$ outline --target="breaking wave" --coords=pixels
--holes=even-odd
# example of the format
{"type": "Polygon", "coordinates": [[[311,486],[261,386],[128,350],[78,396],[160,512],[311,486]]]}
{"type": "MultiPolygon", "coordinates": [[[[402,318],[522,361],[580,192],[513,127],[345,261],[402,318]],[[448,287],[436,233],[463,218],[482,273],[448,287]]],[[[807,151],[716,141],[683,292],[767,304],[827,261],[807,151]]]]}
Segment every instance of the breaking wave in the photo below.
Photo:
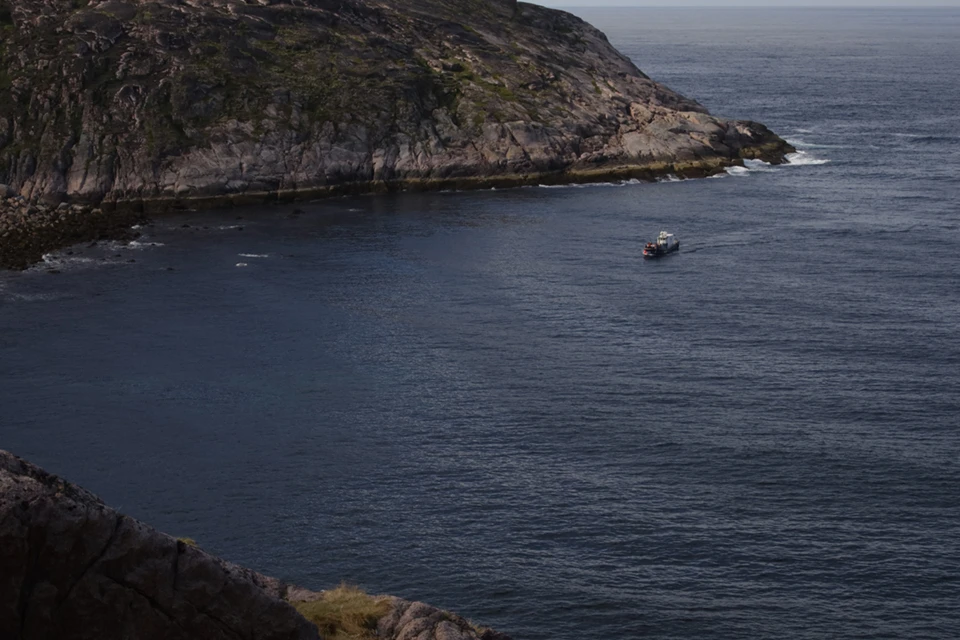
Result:
{"type": "Polygon", "coordinates": [[[824,144],[808,142],[806,140],[799,138],[788,138],[786,141],[791,145],[798,149],[816,149],[839,148],[843,148],[843,145],[824,144]]]}
{"type": "Polygon", "coordinates": [[[775,171],[776,169],[772,164],[758,159],[748,159],[743,162],[745,166],[749,171],[764,172],[775,171]]]}
{"type": "Polygon", "coordinates": [[[747,176],[751,171],[748,167],[744,166],[730,166],[725,169],[726,174],[729,175],[739,177],[747,176]]]}
{"type": "Polygon", "coordinates": [[[154,247],[166,246],[162,243],[156,242],[152,242],[130,241],[130,242],[122,246],[122,248],[132,249],[136,250],[154,247]]]}
{"type": "Polygon", "coordinates": [[[73,271],[81,269],[95,268],[106,264],[106,260],[82,255],[70,255],[64,252],[58,251],[44,254],[39,262],[29,267],[27,271],[34,272],[60,272],[73,271]]]}
{"type": "MultiPolygon", "coordinates": [[[[756,172],[770,172],[777,171],[779,167],[763,161],[749,159],[744,161],[744,165],[727,167],[725,171],[727,175],[743,177],[756,172]]],[[[799,150],[798,151],[787,155],[785,164],[790,166],[821,165],[829,163],[830,159],[819,158],[807,151],[799,150]]]]}
{"type": "Polygon", "coordinates": [[[799,149],[797,152],[786,155],[787,164],[793,166],[817,165],[821,165],[829,163],[830,159],[819,158],[808,152],[799,149]]]}

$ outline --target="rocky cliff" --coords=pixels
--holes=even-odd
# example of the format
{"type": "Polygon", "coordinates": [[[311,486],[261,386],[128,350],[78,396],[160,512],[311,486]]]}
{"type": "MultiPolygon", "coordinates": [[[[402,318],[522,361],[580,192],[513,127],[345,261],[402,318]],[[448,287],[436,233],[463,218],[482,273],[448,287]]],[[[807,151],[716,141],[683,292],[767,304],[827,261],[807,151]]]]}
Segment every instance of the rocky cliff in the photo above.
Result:
{"type": "MultiPolygon", "coordinates": [[[[298,613],[297,606],[322,600],[324,594],[295,587],[213,557],[185,541],[172,538],[107,507],[96,496],[6,452],[0,450],[0,638],[7,640],[200,640],[314,640],[329,635],[298,613]]],[[[387,597],[377,599],[383,613],[370,622],[368,636],[389,640],[510,640],[505,634],[474,627],[462,617],[423,604],[387,597]]]]}
{"type": "Polygon", "coordinates": [[[168,205],[259,201],[290,196],[400,188],[465,187],[658,176],[667,173],[701,176],[750,156],[779,162],[789,147],[761,124],[712,118],[702,106],[652,81],[610,45],[604,35],[571,14],[507,0],[0,0],[0,182],[30,200],[168,205]]]}

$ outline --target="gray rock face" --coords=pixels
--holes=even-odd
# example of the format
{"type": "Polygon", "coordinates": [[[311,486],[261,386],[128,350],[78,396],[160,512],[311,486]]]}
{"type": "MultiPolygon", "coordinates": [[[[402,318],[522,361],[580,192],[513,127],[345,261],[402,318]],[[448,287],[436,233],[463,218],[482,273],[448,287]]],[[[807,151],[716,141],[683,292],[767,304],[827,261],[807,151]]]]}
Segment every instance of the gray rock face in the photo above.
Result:
{"type": "MultiPolygon", "coordinates": [[[[321,594],[297,587],[221,560],[108,508],[94,495],[0,449],[0,638],[7,640],[318,640],[318,629],[300,615],[291,604],[319,599],[321,594]]],[[[378,638],[392,640],[510,640],[508,636],[488,629],[476,629],[460,616],[425,605],[389,597],[392,608],[378,623],[378,638]]]]}
{"type": "Polygon", "coordinates": [[[412,602],[396,599],[392,612],[379,621],[377,629],[377,637],[398,640],[511,640],[508,635],[489,629],[476,627],[464,618],[419,602],[412,602]]]}
{"type": "Polygon", "coordinates": [[[507,0],[258,0],[113,0],[69,3],[56,0],[0,0],[0,180],[31,200],[180,202],[207,197],[243,202],[265,197],[347,190],[484,186],[651,176],[670,172],[701,176],[750,156],[779,161],[789,147],[761,124],[714,118],[700,105],[650,80],[609,44],[602,33],[567,13],[507,0]]]}
{"type": "Polygon", "coordinates": [[[84,639],[186,640],[191,638],[224,639],[248,638],[317,640],[317,631],[288,604],[268,593],[252,579],[252,573],[224,562],[108,508],[93,495],[0,450],[0,638],[13,640],[84,639]]]}

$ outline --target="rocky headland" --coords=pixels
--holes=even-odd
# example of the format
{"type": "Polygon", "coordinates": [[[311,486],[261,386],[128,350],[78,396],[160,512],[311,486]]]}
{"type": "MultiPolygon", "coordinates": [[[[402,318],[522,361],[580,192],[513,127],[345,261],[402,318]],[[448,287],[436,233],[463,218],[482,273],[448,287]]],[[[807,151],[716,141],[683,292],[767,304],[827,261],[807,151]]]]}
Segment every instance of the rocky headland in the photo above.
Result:
{"type": "Polygon", "coordinates": [[[505,634],[477,626],[455,614],[420,603],[387,596],[376,598],[341,588],[326,592],[312,592],[218,559],[185,540],[173,538],[109,508],[93,494],[0,449],[0,639],[13,640],[234,640],[245,637],[260,640],[303,640],[361,638],[396,640],[510,640],[505,634]]]}
{"type": "Polygon", "coordinates": [[[0,185],[33,203],[94,205],[104,212],[135,210],[149,214],[173,207],[208,207],[398,189],[474,188],[657,177],[667,174],[700,178],[752,157],[779,163],[792,148],[761,124],[713,117],[700,105],[651,80],[610,44],[602,33],[569,13],[505,0],[0,0],[0,185]]]}

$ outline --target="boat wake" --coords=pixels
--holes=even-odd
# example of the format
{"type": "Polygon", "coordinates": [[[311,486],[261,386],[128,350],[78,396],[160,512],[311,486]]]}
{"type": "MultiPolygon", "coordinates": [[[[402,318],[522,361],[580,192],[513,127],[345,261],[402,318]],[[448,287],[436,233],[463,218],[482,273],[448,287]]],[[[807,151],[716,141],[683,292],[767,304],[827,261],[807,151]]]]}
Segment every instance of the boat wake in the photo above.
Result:
{"type": "Polygon", "coordinates": [[[755,236],[733,241],[719,242],[715,244],[692,246],[693,247],[685,246],[683,250],[684,255],[706,250],[710,251],[717,250],[724,250],[734,248],[780,243],[780,239],[764,237],[759,234],[755,236]]]}

